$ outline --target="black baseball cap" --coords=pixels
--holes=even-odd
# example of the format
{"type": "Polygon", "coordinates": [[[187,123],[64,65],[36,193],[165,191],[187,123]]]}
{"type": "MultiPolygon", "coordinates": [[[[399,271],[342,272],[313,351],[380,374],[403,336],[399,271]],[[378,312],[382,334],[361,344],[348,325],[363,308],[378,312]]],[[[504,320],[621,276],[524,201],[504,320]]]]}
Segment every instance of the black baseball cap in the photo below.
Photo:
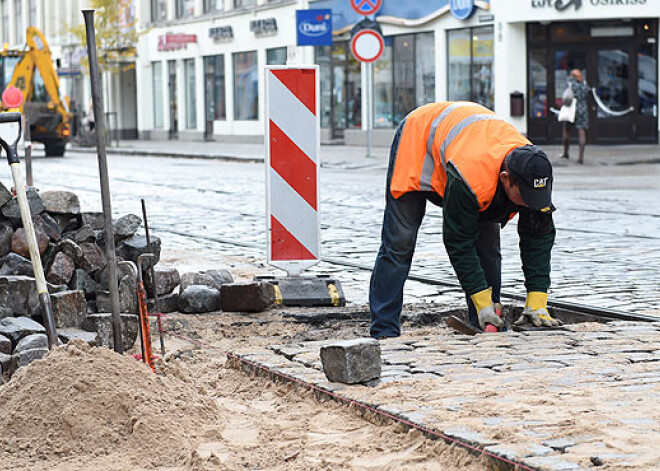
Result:
{"type": "Polygon", "coordinates": [[[532,145],[526,145],[514,149],[507,157],[506,161],[508,170],[518,181],[521,196],[526,205],[535,210],[543,212],[551,212],[555,210],[551,200],[552,186],[553,181],[552,166],[547,156],[543,150],[536,146],[532,145]]]}

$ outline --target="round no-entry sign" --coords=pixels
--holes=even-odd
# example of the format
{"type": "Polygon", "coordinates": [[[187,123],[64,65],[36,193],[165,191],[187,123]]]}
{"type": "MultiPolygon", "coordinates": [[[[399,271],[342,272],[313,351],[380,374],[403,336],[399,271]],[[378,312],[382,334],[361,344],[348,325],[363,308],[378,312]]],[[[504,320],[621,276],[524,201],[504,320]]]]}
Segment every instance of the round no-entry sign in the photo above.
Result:
{"type": "Polygon", "coordinates": [[[363,29],[354,35],[351,41],[351,47],[354,57],[361,62],[372,62],[378,59],[382,55],[384,48],[384,39],[377,31],[370,29],[363,29]]]}
{"type": "Polygon", "coordinates": [[[361,15],[365,15],[366,16],[374,14],[379,11],[382,5],[382,0],[351,0],[351,5],[355,12],[361,15]]]}

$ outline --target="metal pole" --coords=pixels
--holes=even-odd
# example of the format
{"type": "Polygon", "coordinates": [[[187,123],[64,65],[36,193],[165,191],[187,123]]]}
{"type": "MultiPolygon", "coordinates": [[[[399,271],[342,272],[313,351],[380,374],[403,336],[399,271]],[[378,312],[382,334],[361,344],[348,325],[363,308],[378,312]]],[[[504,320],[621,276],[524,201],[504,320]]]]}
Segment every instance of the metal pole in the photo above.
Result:
{"type": "Polygon", "coordinates": [[[114,350],[118,353],[123,354],[122,327],[120,313],[114,235],[112,217],[106,149],[105,133],[106,127],[102,93],[100,87],[99,71],[94,23],[94,10],[82,10],[85,22],[89,63],[96,136],[98,161],[100,174],[102,203],[103,205],[106,253],[109,270],[109,285],[112,316],[114,350]]]}
{"type": "Polygon", "coordinates": [[[26,174],[26,178],[27,186],[30,187],[34,186],[33,182],[32,161],[32,146],[30,128],[29,122],[26,115],[25,118],[24,136],[25,148],[25,156],[26,174]]]}
{"type": "Polygon", "coordinates": [[[372,120],[373,122],[372,113],[372,85],[373,63],[369,62],[367,65],[367,78],[366,83],[367,91],[366,95],[367,117],[367,157],[372,157],[372,120]]]}
{"type": "MultiPolygon", "coordinates": [[[[157,286],[155,274],[155,270],[153,260],[150,263],[150,272],[151,282],[154,292],[154,305],[157,317],[157,325],[159,333],[161,352],[162,356],[165,357],[165,347],[163,335],[162,323],[158,297],[157,286]]],[[[153,254],[151,247],[151,242],[147,216],[145,200],[141,198],[141,201],[147,246],[148,253],[153,254]]]]}

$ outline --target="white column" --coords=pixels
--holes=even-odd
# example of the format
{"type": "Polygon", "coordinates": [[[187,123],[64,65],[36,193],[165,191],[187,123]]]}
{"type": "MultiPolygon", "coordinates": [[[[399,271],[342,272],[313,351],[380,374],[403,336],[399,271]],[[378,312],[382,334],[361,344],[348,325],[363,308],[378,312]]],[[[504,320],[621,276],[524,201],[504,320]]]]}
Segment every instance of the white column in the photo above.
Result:
{"type": "Polygon", "coordinates": [[[438,102],[447,100],[447,92],[448,88],[447,77],[448,64],[447,43],[447,31],[439,26],[435,31],[435,97],[436,101],[438,102]]]}
{"type": "Polygon", "coordinates": [[[202,132],[205,130],[206,120],[205,113],[206,115],[205,90],[205,81],[204,62],[202,56],[197,56],[195,59],[196,100],[197,104],[196,114],[197,118],[197,130],[202,132]]]}
{"type": "Polygon", "coordinates": [[[498,21],[494,26],[494,69],[493,73],[495,94],[495,112],[516,126],[521,133],[527,133],[527,109],[524,117],[510,117],[509,94],[514,91],[520,91],[524,93],[526,103],[529,98],[527,94],[527,57],[525,27],[525,23],[506,23],[498,21]]]}

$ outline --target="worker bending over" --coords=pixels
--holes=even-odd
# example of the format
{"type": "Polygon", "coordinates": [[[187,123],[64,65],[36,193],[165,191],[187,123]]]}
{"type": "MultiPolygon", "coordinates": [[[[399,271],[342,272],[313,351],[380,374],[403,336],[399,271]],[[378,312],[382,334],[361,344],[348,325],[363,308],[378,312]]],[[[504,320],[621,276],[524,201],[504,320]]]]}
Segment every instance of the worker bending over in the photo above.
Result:
{"type": "Polygon", "coordinates": [[[500,228],[519,212],[518,231],[527,298],[520,321],[528,320],[537,326],[559,325],[547,312],[547,293],[550,283],[550,261],[555,235],[552,213],[555,209],[551,201],[552,167],[545,153],[522,135],[510,124],[479,104],[467,102],[442,102],[425,105],[411,112],[398,127],[391,147],[381,245],[370,283],[371,336],[378,339],[399,336],[404,284],[410,268],[419,227],[424,216],[427,200],[443,208],[443,241],[468,303],[468,317],[471,324],[485,330],[487,324],[503,327],[503,321],[496,312],[494,304],[500,301],[501,275],[500,228]]]}

